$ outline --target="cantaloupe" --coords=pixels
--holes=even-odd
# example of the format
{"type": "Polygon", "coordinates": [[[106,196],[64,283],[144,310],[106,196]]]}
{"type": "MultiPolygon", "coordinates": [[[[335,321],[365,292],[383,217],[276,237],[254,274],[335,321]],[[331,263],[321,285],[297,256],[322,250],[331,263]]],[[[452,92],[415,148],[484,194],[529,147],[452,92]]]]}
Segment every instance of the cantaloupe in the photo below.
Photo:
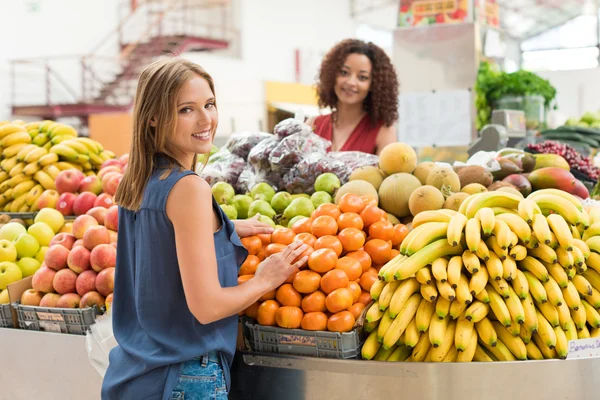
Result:
{"type": "Polygon", "coordinates": [[[460,183],[459,177],[454,171],[452,167],[444,165],[436,165],[431,171],[427,179],[426,184],[433,186],[440,190],[444,195],[445,197],[449,197],[453,193],[459,192],[461,188],[460,183]]]}
{"type": "Polygon", "coordinates": [[[379,158],[379,165],[385,174],[390,175],[397,173],[412,173],[414,170],[417,163],[417,155],[413,148],[407,144],[399,142],[395,142],[384,147],[381,152],[379,158]]]}
{"type": "Polygon", "coordinates": [[[444,209],[448,209],[456,211],[458,211],[463,201],[470,196],[468,193],[460,192],[459,193],[455,193],[451,195],[451,196],[447,198],[443,206],[444,209]]]}
{"type": "Polygon", "coordinates": [[[413,175],[418,178],[420,182],[424,185],[425,185],[430,172],[433,167],[434,167],[435,163],[427,161],[428,162],[422,162],[418,164],[413,172],[413,175]]]}
{"type": "Polygon", "coordinates": [[[366,166],[355,169],[349,177],[349,181],[359,180],[363,180],[369,182],[377,191],[385,178],[385,175],[382,170],[374,166],[366,166]]]}
{"type": "Polygon", "coordinates": [[[432,210],[438,210],[442,208],[445,200],[443,195],[436,187],[425,185],[413,191],[409,199],[409,209],[412,215],[415,216],[420,212],[432,210]]]}
{"type": "Polygon", "coordinates": [[[488,192],[487,188],[482,185],[478,183],[474,183],[467,185],[461,189],[461,192],[467,193],[467,194],[471,195],[479,193],[488,192]]]}
{"type": "Polygon", "coordinates": [[[379,202],[379,198],[377,190],[370,183],[366,181],[360,180],[353,180],[355,181],[350,181],[345,184],[338,189],[335,195],[335,203],[339,205],[339,201],[344,194],[348,193],[352,193],[361,196],[367,196],[373,199],[377,202],[379,202]]]}
{"type": "Polygon", "coordinates": [[[388,176],[382,183],[379,190],[380,206],[381,208],[399,218],[400,218],[410,215],[410,211],[408,206],[409,198],[413,191],[422,186],[419,180],[409,173],[399,173],[388,176]]]}

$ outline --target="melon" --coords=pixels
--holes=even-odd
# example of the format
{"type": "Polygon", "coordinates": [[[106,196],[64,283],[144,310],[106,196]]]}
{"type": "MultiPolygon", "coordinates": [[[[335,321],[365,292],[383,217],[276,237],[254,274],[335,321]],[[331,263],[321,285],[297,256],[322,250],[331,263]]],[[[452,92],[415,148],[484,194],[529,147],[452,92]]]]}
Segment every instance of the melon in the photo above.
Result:
{"type": "Polygon", "coordinates": [[[400,220],[393,215],[389,213],[387,213],[387,220],[394,225],[400,224],[401,223],[400,220]]]}
{"type": "Polygon", "coordinates": [[[452,194],[451,196],[447,198],[443,206],[444,209],[448,209],[456,211],[458,211],[463,201],[470,196],[468,193],[460,192],[458,193],[452,194]]]}
{"type": "Polygon", "coordinates": [[[443,195],[436,187],[425,185],[413,191],[409,198],[409,209],[412,215],[415,216],[420,212],[432,210],[438,210],[442,208],[445,200],[443,195]]]}
{"type": "Polygon", "coordinates": [[[377,190],[368,182],[363,180],[353,180],[355,181],[350,181],[345,184],[338,189],[335,195],[335,203],[339,205],[339,201],[344,194],[348,193],[352,193],[361,196],[366,196],[375,200],[378,204],[379,198],[377,190]]]}
{"type": "Polygon", "coordinates": [[[418,178],[421,183],[421,184],[425,185],[428,177],[431,170],[435,165],[435,164],[436,163],[427,161],[428,162],[422,162],[418,164],[413,172],[413,175],[418,178]]]}
{"type": "Polygon", "coordinates": [[[431,171],[427,179],[426,184],[437,188],[443,193],[445,197],[449,197],[453,193],[459,192],[461,188],[459,176],[454,171],[452,167],[444,165],[436,165],[431,171]]]}
{"type": "Polygon", "coordinates": [[[370,183],[377,191],[385,178],[385,175],[382,170],[374,166],[364,166],[354,170],[349,177],[349,181],[360,180],[366,181],[370,183]]]}
{"type": "Polygon", "coordinates": [[[472,183],[462,188],[461,192],[467,193],[467,194],[471,195],[486,192],[489,190],[484,186],[478,183],[472,183]]]}
{"type": "Polygon", "coordinates": [[[412,192],[422,186],[419,180],[409,173],[398,173],[389,176],[383,181],[379,189],[380,207],[389,213],[399,218],[400,218],[410,215],[410,211],[408,205],[410,196],[412,192]]]}
{"type": "Polygon", "coordinates": [[[399,142],[395,142],[388,145],[383,148],[379,156],[379,165],[385,174],[390,175],[397,173],[412,173],[414,170],[417,163],[417,156],[415,150],[407,144],[399,142]]]}

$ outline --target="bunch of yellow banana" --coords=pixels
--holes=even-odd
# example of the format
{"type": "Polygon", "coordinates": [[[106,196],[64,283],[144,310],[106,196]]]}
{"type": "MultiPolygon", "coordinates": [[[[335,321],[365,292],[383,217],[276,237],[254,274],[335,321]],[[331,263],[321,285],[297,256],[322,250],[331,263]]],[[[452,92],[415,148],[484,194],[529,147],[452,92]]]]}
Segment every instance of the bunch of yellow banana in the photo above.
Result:
{"type": "Polygon", "coordinates": [[[568,341],[580,338],[600,337],[600,209],[587,212],[577,198],[565,192],[549,189],[535,192],[526,199],[504,192],[488,192],[470,196],[462,204],[458,212],[445,210],[429,211],[418,214],[413,221],[413,229],[400,246],[400,254],[381,268],[379,274],[380,279],[371,289],[372,304],[366,313],[365,328],[370,334],[362,350],[362,358],[393,361],[481,361],[565,358],[568,352],[568,341]]]}

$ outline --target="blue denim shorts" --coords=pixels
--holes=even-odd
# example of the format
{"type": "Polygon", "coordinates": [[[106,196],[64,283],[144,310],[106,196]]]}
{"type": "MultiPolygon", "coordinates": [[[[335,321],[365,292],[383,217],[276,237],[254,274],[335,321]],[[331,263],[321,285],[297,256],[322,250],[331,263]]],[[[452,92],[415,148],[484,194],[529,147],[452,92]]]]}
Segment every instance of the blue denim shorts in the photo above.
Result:
{"type": "Polygon", "coordinates": [[[198,357],[184,363],[181,370],[177,383],[171,395],[170,399],[185,400],[198,400],[209,399],[224,400],[228,399],[228,395],[226,383],[221,365],[216,352],[212,352],[207,355],[198,357]]]}

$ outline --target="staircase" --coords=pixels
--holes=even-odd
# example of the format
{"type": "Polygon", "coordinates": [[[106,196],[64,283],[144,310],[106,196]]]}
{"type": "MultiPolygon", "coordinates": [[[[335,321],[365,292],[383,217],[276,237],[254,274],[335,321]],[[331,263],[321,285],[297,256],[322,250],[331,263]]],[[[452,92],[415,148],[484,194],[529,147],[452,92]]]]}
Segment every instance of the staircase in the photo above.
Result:
{"type": "Polygon", "coordinates": [[[76,117],[80,119],[83,126],[87,126],[87,119],[90,114],[128,111],[132,107],[138,76],[144,67],[162,56],[178,55],[184,52],[221,50],[230,49],[238,38],[238,33],[232,26],[232,7],[229,0],[119,0],[119,15],[123,14],[117,27],[113,30],[87,54],[79,56],[62,56],[33,59],[11,60],[12,102],[12,114],[16,116],[49,119],[76,117]]]}

